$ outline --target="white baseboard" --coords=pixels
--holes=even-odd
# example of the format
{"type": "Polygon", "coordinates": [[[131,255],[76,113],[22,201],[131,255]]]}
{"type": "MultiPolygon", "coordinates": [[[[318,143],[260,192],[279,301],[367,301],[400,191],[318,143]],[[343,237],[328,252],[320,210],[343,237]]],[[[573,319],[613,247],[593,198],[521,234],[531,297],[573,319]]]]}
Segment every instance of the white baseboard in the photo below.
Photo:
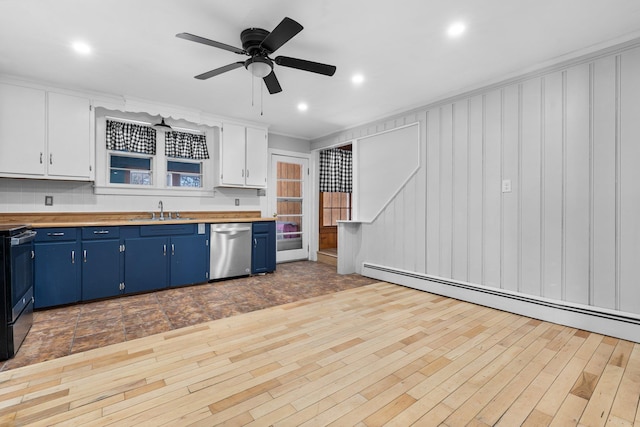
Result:
{"type": "Polygon", "coordinates": [[[538,297],[491,287],[437,277],[364,262],[362,266],[362,275],[376,279],[389,282],[436,294],[494,308],[513,313],[584,330],[615,337],[635,342],[640,342],[640,316],[635,314],[538,297]]]}

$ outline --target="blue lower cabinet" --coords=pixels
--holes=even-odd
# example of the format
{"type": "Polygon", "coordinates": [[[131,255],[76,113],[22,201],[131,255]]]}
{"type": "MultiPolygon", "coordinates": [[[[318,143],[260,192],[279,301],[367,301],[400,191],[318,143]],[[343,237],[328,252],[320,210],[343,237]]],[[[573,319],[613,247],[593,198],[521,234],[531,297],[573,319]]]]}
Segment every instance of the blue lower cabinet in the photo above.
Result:
{"type": "Polygon", "coordinates": [[[168,224],[145,226],[121,226],[63,227],[38,229],[34,247],[35,256],[34,275],[35,308],[43,308],[117,296],[121,294],[153,291],[173,286],[189,285],[206,282],[209,278],[209,224],[168,224]]]}
{"type": "Polygon", "coordinates": [[[120,249],[120,244],[119,240],[95,240],[82,242],[82,300],[88,300],[116,296],[123,292],[121,288],[120,249]]]}
{"type": "Polygon", "coordinates": [[[141,237],[139,238],[129,238],[124,240],[125,249],[124,264],[124,291],[127,293],[134,293],[154,290],[166,288],[168,284],[169,259],[170,253],[169,238],[165,237],[141,237]]]}
{"type": "Polygon", "coordinates": [[[206,282],[208,279],[208,266],[209,262],[208,243],[207,235],[193,235],[189,236],[172,236],[170,239],[171,262],[170,267],[170,286],[177,286],[194,284],[206,282]]]}
{"type": "Polygon", "coordinates": [[[276,270],[276,234],[275,221],[264,221],[262,222],[254,222],[252,228],[253,232],[252,235],[253,239],[252,252],[252,274],[256,274],[272,272],[276,270]]]}
{"type": "MultiPolygon", "coordinates": [[[[34,308],[43,308],[79,302],[81,298],[80,265],[80,244],[76,241],[75,236],[73,241],[36,242],[34,246],[35,257],[34,262],[34,308]]],[[[46,233],[46,231],[38,230],[38,233],[46,233]]]]}

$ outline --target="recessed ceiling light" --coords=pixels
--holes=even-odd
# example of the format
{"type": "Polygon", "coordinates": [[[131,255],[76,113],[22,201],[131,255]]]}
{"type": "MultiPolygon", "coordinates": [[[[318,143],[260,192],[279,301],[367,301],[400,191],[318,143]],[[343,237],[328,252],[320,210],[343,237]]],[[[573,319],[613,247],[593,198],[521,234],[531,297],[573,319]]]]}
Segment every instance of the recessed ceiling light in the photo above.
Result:
{"type": "Polygon", "coordinates": [[[459,21],[452,24],[448,27],[447,32],[448,36],[453,38],[458,37],[464,33],[466,29],[466,25],[462,22],[459,21]]]}
{"type": "Polygon", "coordinates": [[[364,81],[364,76],[361,74],[356,74],[352,76],[352,80],[351,78],[353,84],[358,85],[362,84],[364,81]]]}
{"type": "Polygon", "coordinates": [[[306,103],[300,102],[297,107],[299,111],[301,111],[303,112],[308,110],[308,105],[306,103]]]}
{"type": "Polygon", "coordinates": [[[73,50],[80,54],[87,55],[91,53],[91,48],[87,43],[79,41],[77,41],[72,44],[73,50]]]}

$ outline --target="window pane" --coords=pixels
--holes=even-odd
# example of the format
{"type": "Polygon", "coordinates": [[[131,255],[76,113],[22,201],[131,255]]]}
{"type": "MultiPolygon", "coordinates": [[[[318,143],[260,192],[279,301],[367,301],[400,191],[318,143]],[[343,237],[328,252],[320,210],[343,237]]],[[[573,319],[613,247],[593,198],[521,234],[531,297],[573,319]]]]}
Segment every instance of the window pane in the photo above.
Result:
{"type": "Polygon", "coordinates": [[[122,156],[118,155],[110,155],[110,183],[119,184],[142,185],[152,185],[152,177],[151,158],[122,156]]]}
{"type": "Polygon", "coordinates": [[[302,215],[302,201],[297,201],[286,200],[282,201],[278,201],[278,205],[277,210],[280,215],[294,214],[298,215],[302,215]]]}
{"type": "Polygon", "coordinates": [[[200,188],[202,185],[202,163],[185,162],[175,161],[167,161],[167,187],[191,187],[200,188]]]}
{"type": "Polygon", "coordinates": [[[151,170],[151,159],[149,158],[132,157],[116,155],[111,155],[111,167],[114,168],[130,169],[151,170]]]}
{"type": "Polygon", "coordinates": [[[322,192],[322,207],[321,212],[322,218],[321,223],[323,227],[337,226],[337,220],[351,220],[351,197],[350,193],[337,193],[322,192]]]}
{"type": "Polygon", "coordinates": [[[167,170],[171,172],[185,172],[195,174],[201,174],[201,163],[196,163],[173,161],[168,161],[167,170]]]}
{"type": "Polygon", "coordinates": [[[279,216],[277,223],[277,233],[289,233],[300,234],[302,231],[301,220],[302,222],[302,217],[298,216],[279,216]]]}
{"type": "Polygon", "coordinates": [[[301,180],[301,165],[283,162],[278,162],[278,166],[277,177],[279,179],[286,179],[301,180]]]}

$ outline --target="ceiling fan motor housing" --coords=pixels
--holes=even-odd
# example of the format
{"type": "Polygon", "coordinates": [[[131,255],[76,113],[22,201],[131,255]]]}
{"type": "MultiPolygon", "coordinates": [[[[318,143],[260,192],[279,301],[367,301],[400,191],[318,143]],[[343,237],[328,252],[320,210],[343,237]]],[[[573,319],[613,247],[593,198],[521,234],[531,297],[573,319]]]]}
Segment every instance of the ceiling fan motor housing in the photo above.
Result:
{"type": "Polygon", "coordinates": [[[250,56],[254,56],[256,54],[261,54],[264,49],[259,46],[265,38],[271,33],[263,29],[257,28],[250,28],[242,31],[241,36],[242,47],[250,56]]]}

